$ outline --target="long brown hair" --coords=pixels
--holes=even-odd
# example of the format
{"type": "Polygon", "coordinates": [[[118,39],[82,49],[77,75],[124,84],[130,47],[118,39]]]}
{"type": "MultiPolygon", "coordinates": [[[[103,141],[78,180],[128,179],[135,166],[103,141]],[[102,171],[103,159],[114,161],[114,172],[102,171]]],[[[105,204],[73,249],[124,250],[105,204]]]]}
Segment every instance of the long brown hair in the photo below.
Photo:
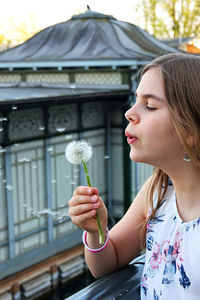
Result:
{"type": "MultiPolygon", "coordinates": [[[[155,68],[159,68],[161,72],[163,81],[163,86],[167,101],[168,107],[174,127],[183,146],[190,159],[200,168],[200,57],[196,56],[197,55],[171,53],[157,58],[143,68],[141,76],[150,69],[155,68]],[[187,136],[192,135],[194,139],[194,145],[192,148],[187,142],[187,136]]],[[[143,246],[145,244],[146,228],[148,221],[154,217],[157,209],[164,198],[168,187],[168,175],[160,169],[156,168],[152,177],[152,181],[150,187],[147,202],[151,212],[144,225],[144,229],[142,233],[143,246]],[[155,208],[153,204],[153,196],[156,189],[158,190],[158,202],[155,208]]]]}

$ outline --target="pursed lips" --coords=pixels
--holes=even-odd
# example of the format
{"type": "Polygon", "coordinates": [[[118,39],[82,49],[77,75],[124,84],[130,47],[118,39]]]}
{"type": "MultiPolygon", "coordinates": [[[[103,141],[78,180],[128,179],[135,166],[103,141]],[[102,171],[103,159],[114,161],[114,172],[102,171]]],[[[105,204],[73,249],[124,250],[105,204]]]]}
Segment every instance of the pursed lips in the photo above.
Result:
{"type": "Polygon", "coordinates": [[[132,144],[136,142],[138,139],[136,136],[133,136],[126,131],[125,130],[125,135],[127,138],[127,140],[128,144],[132,144]]]}

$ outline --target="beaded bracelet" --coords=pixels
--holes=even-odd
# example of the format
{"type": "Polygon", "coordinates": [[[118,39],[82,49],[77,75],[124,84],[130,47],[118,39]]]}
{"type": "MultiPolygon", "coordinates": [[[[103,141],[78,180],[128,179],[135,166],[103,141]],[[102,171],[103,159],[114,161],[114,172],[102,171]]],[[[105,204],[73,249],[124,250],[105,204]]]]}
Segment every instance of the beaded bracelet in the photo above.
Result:
{"type": "Polygon", "coordinates": [[[107,234],[106,240],[103,246],[97,249],[93,249],[88,246],[86,238],[87,236],[87,232],[85,231],[83,232],[82,241],[86,249],[87,249],[91,252],[92,252],[96,253],[101,251],[106,248],[107,244],[108,246],[109,238],[109,232],[108,227],[106,232],[107,234]]]}

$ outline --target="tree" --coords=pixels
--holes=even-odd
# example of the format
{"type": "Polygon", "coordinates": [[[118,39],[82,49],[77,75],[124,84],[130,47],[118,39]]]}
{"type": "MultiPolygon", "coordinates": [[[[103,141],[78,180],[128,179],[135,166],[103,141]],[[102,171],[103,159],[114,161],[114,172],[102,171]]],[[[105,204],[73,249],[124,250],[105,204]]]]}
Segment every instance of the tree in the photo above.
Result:
{"type": "Polygon", "coordinates": [[[18,22],[14,17],[10,17],[7,22],[3,23],[0,24],[0,29],[1,33],[0,38],[0,51],[17,45],[23,42],[31,37],[35,34],[40,31],[39,27],[36,24],[36,20],[35,15],[32,13],[27,16],[27,20],[18,22]]]}
{"type": "Polygon", "coordinates": [[[31,13],[27,18],[27,20],[19,22],[15,22],[17,21],[12,16],[10,19],[10,25],[11,31],[15,40],[16,44],[19,44],[25,41],[34,35],[39,31],[39,29],[36,24],[36,18],[34,13],[31,13]]]}
{"type": "Polygon", "coordinates": [[[143,4],[138,7],[138,10],[141,10],[143,14],[143,24],[139,25],[157,38],[173,38],[194,37],[200,35],[200,0],[143,0],[143,4]]]}

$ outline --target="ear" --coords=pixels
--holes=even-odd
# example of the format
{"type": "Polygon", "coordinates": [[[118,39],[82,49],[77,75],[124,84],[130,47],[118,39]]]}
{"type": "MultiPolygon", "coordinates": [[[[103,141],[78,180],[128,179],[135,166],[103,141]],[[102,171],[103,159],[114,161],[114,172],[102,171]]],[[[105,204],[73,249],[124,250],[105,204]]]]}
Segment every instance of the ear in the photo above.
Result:
{"type": "Polygon", "coordinates": [[[187,138],[187,142],[189,146],[194,146],[194,137],[195,136],[191,135],[187,138]]]}

